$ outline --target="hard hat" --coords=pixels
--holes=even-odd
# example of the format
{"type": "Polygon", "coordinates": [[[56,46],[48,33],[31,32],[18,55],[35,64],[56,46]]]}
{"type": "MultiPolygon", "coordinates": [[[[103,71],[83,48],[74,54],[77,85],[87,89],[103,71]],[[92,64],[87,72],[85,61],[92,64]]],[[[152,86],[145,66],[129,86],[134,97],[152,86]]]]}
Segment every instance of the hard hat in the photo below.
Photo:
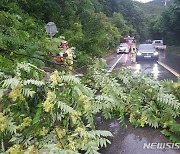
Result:
{"type": "Polygon", "coordinates": [[[63,46],[67,46],[68,44],[68,42],[64,40],[61,42],[62,47],[63,46]]]}

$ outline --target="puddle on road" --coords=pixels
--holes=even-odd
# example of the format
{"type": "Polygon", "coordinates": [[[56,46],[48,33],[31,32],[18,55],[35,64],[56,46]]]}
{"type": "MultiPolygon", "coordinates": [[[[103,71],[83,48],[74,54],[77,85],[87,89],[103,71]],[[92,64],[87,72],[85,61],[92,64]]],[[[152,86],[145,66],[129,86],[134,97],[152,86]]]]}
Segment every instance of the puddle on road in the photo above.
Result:
{"type": "Polygon", "coordinates": [[[167,150],[157,149],[143,149],[144,145],[145,142],[145,144],[152,143],[172,143],[165,136],[161,134],[160,129],[146,128],[135,128],[130,124],[129,123],[127,128],[123,127],[118,121],[117,119],[107,120],[105,120],[101,117],[99,116],[95,118],[95,124],[97,128],[97,129],[104,130],[108,130],[115,136],[110,138],[111,144],[107,146],[107,147],[100,150],[100,154],[179,154],[180,150],[166,149],[167,150]]]}
{"type": "Polygon", "coordinates": [[[139,72],[146,74],[151,74],[154,78],[155,80],[159,80],[170,79],[174,81],[177,81],[177,78],[171,73],[167,70],[162,67],[163,66],[158,65],[158,63],[151,61],[142,61],[140,62],[136,63],[138,64],[133,64],[131,67],[132,70],[136,73],[141,73],[139,72]]]}
{"type": "Polygon", "coordinates": [[[135,64],[131,67],[134,71],[136,73],[141,73],[139,72],[147,74],[152,74],[153,77],[155,77],[153,78],[157,80],[160,74],[160,69],[157,63],[155,62],[151,63],[146,63],[142,64],[144,63],[139,63],[135,64]]]}

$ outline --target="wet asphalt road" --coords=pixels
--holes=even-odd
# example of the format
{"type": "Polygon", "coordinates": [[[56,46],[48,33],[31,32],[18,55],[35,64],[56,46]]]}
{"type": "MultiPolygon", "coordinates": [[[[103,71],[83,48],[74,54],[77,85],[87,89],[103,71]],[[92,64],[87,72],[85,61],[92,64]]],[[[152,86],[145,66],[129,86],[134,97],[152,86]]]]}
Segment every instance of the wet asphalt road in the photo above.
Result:
{"type": "MultiPolygon", "coordinates": [[[[98,129],[111,131],[114,136],[114,137],[110,138],[111,144],[107,147],[103,149],[101,149],[100,153],[105,154],[180,154],[180,148],[179,150],[171,149],[143,149],[144,143],[171,143],[168,138],[161,134],[161,129],[155,129],[147,127],[148,128],[135,128],[130,124],[129,123],[127,128],[124,128],[116,119],[106,120],[99,116],[97,116],[95,120],[96,125],[98,129]]],[[[118,56],[115,52],[114,54],[110,54],[106,59],[109,67],[108,69],[117,71],[122,67],[130,67],[136,72],[151,73],[157,81],[158,80],[170,79],[176,82],[177,78],[177,77],[160,65],[156,62],[147,60],[148,61],[141,61],[132,65],[130,58],[130,54],[118,54],[118,56]]],[[[180,56],[164,52],[160,52],[159,61],[169,66],[177,72],[180,73],[180,56]]]]}
{"type": "Polygon", "coordinates": [[[112,139],[111,137],[110,139],[111,143],[105,148],[101,149],[100,152],[102,154],[179,154],[180,150],[166,149],[150,149],[144,148],[144,142],[145,144],[154,143],[171,143],[168,138],[163,135],[160,133],[161,129],[155,129],[147,127],[143,128],[135,128],[130,124],[128,124],[127,128],[123,127],[118,121],[117,119],[105,120],[101,117],[96,117],[96,125],[98,129],[105,130],[109,130],[113,135],[112,139]]]}
{"type": "MultiPolygon", "coordinates": [[[[112,56],[108,59],[107,63],[108,63],[109,70],[113,70],[117,71],[122,67],[130,67],[136,72],[142,72],[147,74],[151,74],[153,75],[155,79],[159,80],[170,79],[174,81],[178,80],[176,79],[178,78],[166,69],[160,65],[155,61],[148,59],[141,61],[140,61],[135,64],[131,63],[131,55],[129,54],[119,54],[113,53],[115,54],[109,55],[112,56]],[[112,66],[116,63],[118,64],[115,66],[112,66]],[[118,60],[118,63],[117,62],[118,60]]],[[[159,62],[161,62],[167,65],[178,73],[180,73],[180,55],[177,55],[164,52],[160,51],[162,52],[159,52],[159,62]]]]}
{"type": "Polygon", "coordinates": [[[165,53],[167,52],[161,52],[160,61],[166,64],[175,70],[180,74],[180,55],[168,53],[169,52],[165,53]]]}

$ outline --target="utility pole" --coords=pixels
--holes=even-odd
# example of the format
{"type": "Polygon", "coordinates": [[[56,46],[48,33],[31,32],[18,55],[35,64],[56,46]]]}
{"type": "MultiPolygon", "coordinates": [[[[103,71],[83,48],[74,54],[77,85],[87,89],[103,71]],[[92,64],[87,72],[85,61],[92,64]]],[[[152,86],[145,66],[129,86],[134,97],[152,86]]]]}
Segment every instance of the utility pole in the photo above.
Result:
{"type": "Polygon", "coordinates": [[[172,0],[163,0],[165,8],[167,6],[167,2],[170,2],[172,0]]]}

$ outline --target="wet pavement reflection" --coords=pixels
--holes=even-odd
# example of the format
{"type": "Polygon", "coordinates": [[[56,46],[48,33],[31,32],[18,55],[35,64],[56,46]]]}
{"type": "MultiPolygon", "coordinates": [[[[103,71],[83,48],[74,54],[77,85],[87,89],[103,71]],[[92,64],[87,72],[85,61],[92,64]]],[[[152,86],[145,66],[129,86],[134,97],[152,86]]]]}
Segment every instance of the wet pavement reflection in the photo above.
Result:
{"type": "MultiPolygon", "coordinates": [[[[105,130],[109,130],[115,136],[110,138],[111,144],[106,148],[101,149],[99,153],[106,154],[180,154],[180,148],[179,150],[167,149],[143,149],[144,143],[171,143],[168,138],[161,134],[161,129],[155,129],[147,127],[145,128],[135,128],[130,124],[128,123],[126,128],[121,125],[117,119],[106,120],[101,117],[102,116],[98,116],[95,118],[95,122],[97,129],[105,130]]],[[[110,56],[111,60],[108,61],[108,65],[110,69],[116,61],[120,58],[120,59],[114,69],[112,69],[118,72],[121,67],[131,67],[134,71],[136,73],[140,73],[151,74],[154,78],[155,80],[159,80],[170,79],[174,81],[177,81],[177,77],[161,66],[155,61],[148,60],[140,61],[137,63],[131,63],[131,55],[129,54],[123,54],[125,55],[115,53],[110,56]]],[[[164,52],[159,52],[159,61],[160,61],[173,68],[180,73],[180,56],[179,56],[164,52]]]]}
{"type": "Polygon", "coordinates": [[[165,69],[156,62],[152,61],[140,61],[142,62],[138,62],[138,63],[131,66],[132,70],[133,69],[135,73],[141,73],[139,72],[146,74],[151,74],[154,78],[154,79],[158,80],[171,79],[171,80],[176,81],[177,79],[174,75],[167,70],[165,69]]]}
{"type": "MultiPolygon", "coordinates": [[[[154,78],[154,79],[159,80],[170,79],[174,81],[177,81],[177,77],[175,76],[167,70],[161,66],[155,61],[146,59],[138,62],[136,63],[132,63],[131,60],[131,54],[114,54],[114,55],[112,60],[108,62],[109,70],[117,60],[121,57],[117,64],[113,70],[118,71],[122,67],[131,67],[134,71],[136,73],[140,73],[150,74],[155,77],[154,78]]],[[[158,52],[160,53],[159,57],[159,61],[164,62],[166,62],[167,56],[165,52],[158,52]]],[[[176,55],[176,57],[175,62],[173,62],[176,67],[174,68],[179,68],[180,70],[180,55],[178,60],[176,55]],[[176,65],[177,63],[177,67],[176,65]]],[[[172,58],[171,61],[174,61],[172,58]]],[[[168,65],[170,63],[169,61],[168,65]]],[[[169,55],[168,56],[169,58],[169,55]]]]}
{"type": "Polygon", "coordinates": [[[111,142],[111,144],[107,146],[107,147],[100,150],[100,154],[179,154],[180,150],[170,149],[144,149],[144,143],[171,143],[165,136],[160,133],[161,129],[155,129],[147,127],[148,128],[134,128],[131,124],[127,123],[128,124],[127,128],[121,125],[117,119],[107,120],[103,119],[103,118],[99,116],[95,118],[95,122],[97,129],[105,130],[109,130],[113,135],[114,137],[109,138],[111,142]]]}

